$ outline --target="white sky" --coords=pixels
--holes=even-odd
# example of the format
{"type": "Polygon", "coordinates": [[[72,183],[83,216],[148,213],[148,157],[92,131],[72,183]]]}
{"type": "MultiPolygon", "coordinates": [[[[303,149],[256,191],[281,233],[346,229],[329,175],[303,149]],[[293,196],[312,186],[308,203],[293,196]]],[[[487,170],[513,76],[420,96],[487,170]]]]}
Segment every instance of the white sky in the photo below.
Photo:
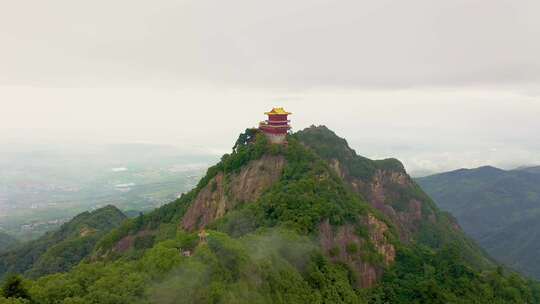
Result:
{"type": "Polygon", "coordinates": [[[147,1],[128,0],[88,1],[60,0],[0,0],[0,143],[29,142],[111,142],[140,141],[173,144],[187,148],[221,152],[229,150],[239,132],[264,118],[262,113],[275,105],[285,106],[293,112],[293,126],[297,129],[314,124],[325,124],[347,139],[358,153],[370,157],[399,157],[410,171],[434,171],[491,164],[506,167],[540,163],[540,1],[513,0],[395,1],[334,1],[312,0],[147,1]]]}

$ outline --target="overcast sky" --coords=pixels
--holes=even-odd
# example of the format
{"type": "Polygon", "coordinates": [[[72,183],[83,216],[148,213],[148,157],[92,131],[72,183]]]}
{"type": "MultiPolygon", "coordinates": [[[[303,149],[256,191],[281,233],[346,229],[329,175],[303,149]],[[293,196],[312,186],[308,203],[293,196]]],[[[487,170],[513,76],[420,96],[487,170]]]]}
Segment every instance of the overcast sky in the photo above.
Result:
{"type": "Polygon", "coordinates": [[[217,153],[228,151],[239,132],[263,119],[263,112],[274,106],[284,106],[293,113],[293,128],[299,129],[315,124],[325,124],[347,139],[359,154],[376,158],[393,156],[401,159],[411,172],[435,171],[489,164],[506,167],[540,163],[540,1],[511,0],[339,1],[307,0],[284,1],[128,0],[79,1],[75,0],[0,0],[0,143],[35,142],[116,142],[137,141],[172,144],[186,148],[217,153]]]}

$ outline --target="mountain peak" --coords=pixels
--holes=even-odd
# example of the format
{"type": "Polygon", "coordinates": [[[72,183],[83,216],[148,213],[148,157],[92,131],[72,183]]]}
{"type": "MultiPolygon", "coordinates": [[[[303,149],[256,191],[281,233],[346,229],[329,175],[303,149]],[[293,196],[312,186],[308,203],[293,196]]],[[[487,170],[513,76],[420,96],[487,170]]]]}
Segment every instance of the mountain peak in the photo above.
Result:
{"type": "Polygon", "coordinates": [[[324,125],[318,126],[314,125],[294,134],[301,142],[315,151],[319,155],[328,160],[338,160],[343,164],[350,169],[349,173],[365,180],[370,180],[378,170],[390,170],[403,173],[406,173],[403,165],[399,160],[392,158],[378,160],[374,160],[358,155],[355,150],[351,148],[346,140],[340,137],[333,131],[324,125]]]}
{"type": "Polygon", "coordinates": [[[485,165],[487,166],[483,166],[475,168],[462,168],[451,171],[433,174],[425,177],[418,178],[418,180],[435,177],[434,178],[440,177],[451,176],[461,176],[465,177],[470,176],[497,176],[505,174],[508,171],[489,165],[485,165]]]}
{"type": "Polygon", "coordinates": [[[505,170],[489,165],[484,165],[486,166],[481,166],[477,168],[476,169],[476,170],[481,171],[487,171],[498,172],[505,171],[505,170]]]}

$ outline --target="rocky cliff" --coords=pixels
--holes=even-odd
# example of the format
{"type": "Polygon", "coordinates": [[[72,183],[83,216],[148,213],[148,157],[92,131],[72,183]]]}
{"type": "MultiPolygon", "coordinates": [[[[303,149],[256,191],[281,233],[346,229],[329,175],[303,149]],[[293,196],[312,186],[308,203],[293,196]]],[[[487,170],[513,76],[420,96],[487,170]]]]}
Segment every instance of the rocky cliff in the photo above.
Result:
{"type": "Polygon", "coordinates": [[[184,216],[181,223],[182,228],[189,231],[193,231],[204,227],[216,220],[223,217],[227,212],[233,209],[239,204],[249,202],[256,202],[263,192],[279,180],[286,162],[284,156],[276,156],[264,155],[259,159],[250,161],[248,164],[241,168],[239,172],[227,175],[223,172],[219,172],[198,194],[191,204],[188,210],[184,216]]]}
{"type": "Polygon", "coordinates": [[[436,248],[457,242],[464,245],[466,257],[474,264],[483,267],[490,267],[494,263],[484,254],[479,254],[482,250],[473,242],[466,237],[455,219],[450,215],[440,211],[438,209],[432,200],[406,172],[403,165],[396,159],[373,160],[357,155],[355,151],[349,147],[346,141],[324,126],[313,126],[294,134],[302,143],[312,149],[318,154],[325,158],[335,172],[349,187],[353,191],[368,201],[370,205],[382,212],[397,229],[400,240],[405,243],[419,242],[436,248]]]}
{"type": "MultiPolygon", "coordinates": [[[[346,189],[344,182],[356,183],[358,187],[354,190],[360,193],[369,185],[351,179],[347,172],[347,168],[342,166],[337,159],[327,163],[318,156],[300,145],[296,145],[293,138],[290,147],[281,146],[281,151],[276,155],[264,154],[259,158],[251,160],[234,172],[221,171],[215,174],[193,199],[181,220],[180,227],[188,231],[195,231],[207,226],[222,218],[226,221],[234,221],[239,219],[228,217],[229,211],[241,209],[246,205],[261,211],[264,225],[264,217],[278,217],[294,213],[298,215],[293,218],[281,219],[286,222],[290,221],[316,234],[322,251],[330,260],[347,265],[356,278],[357,287],[371,287],[379,280],[385,269],[394,263],[396,251],[392,236],[395,232],[381,219],[372,212],[360,196],[354,198],[353,192],[346,189]],[[335,220],[336,215],[322,216],[316,221],[313,230],[303,222],[298,222],[303,216],[316,212],[327,213],[339,205],[339,200],[351,200],[345,204],[353,204],[352,209],[361,206],[367,208],[353,218],[345,221],[335,220]],[[298,182],[303,192],[321,191],[330,196],[325,203],[326,207],[317,207],[315,202],[309,203],[303,207],[296,208],[310,199],[310,194],[300,192],[291,197],[281,198],[296,187],[298,182]],[[313,174],[307,180],[305,176],[289,176],[290,172],[299,167],[313,174]],[[285,206],[278,213],[278,201],[283,199],[285,206]],[[305,202],[299,203],[295,202],[298,198],[304,197],[305,202]],[[314,182],[312,190],[304,184],[314,182]],[[291,151],[300,154],[293,157],[291,151]],[[320,212],[320,208],[329,209],[320,212]]],[[[406,175],[398,173],[392,175],[392,182],[400,183],[411,182],[406,175]]],[[[399,218],[414,223],[414,216],[421,216],[416,208],[410,219],[402,213],[399,218]]],[[[392,194],[382,188],[378,193],[374,187],[373,197],[392,194]]],[[[317,201],[325,197],[315,193],[312,198],[317,201]]],[[[386,180],[375,181],[380,187],[386,180]]],[[[249,213],[243,212],[243,217],[250,217],[249,213]]],[[[385,204],[384,196],[379,204],[385,204]]],[[[254,145],[245,141],[244,145],[254,145]]],[[[346,214],[355,210],[345,210],[346,214]]],[[[373,205],[378,206],[375,199],[373,205]]],[[[413,201],[411,205],[418,207],[413,201]]],[[[394,211],[393,215],[398,216],[394,211]]]]}
{"type": "Polygon", "coordinates": [[[255,130],[249,130],[240,136],[231,154],[225,155],[219,163],[209,169],[207,174],[195,189],[178,200],[144,216],[139,223],[133,220],[111,236],[99,246],[101,252],[110,252],[107,246],[118,252],[124,252],[133,248],[136,241],[150,235],[162,234],[164,225],[175,225],[180,232],[196,233],[203,228],[216,230],[237,237],[275,227],[279,227],[309,236],[317,243],[320,250],[329,260],[339,265],[346,265],[357,288],[372,287],[380,280],[384,272],[394,264],[397,258],[399,246],[419,243],[434,248],[440,248],[458,242],[472,264],[483,267],[491,263],[463,234],[453,218],[441,213],[408,175],[400,162],[394,159],[375,161],[357,155],[346,142],[325,127],[312,127],[289,136],[288,145],[272,145],[255,130]]]}
{"type": "Polygon", "coordinates": [[[346,264],[349,268],[353,270],[357,277],[356,283],[358,288],[366,288],[374,286],[378,280],[382,275],[385,268],[391,266],[394,262],[396,255],[396,251],[395,247],[388,239],[388,225],[370,214],[366,217],[357,219],[362,226],[358,226],[350,224],[334,227],[326,220],[322,222],[319,228],[319,238],[321,247],[325,253],[332,261],[346,264]],[[358,233],[359,227],[365,228],[364,233],[358,233]]]}

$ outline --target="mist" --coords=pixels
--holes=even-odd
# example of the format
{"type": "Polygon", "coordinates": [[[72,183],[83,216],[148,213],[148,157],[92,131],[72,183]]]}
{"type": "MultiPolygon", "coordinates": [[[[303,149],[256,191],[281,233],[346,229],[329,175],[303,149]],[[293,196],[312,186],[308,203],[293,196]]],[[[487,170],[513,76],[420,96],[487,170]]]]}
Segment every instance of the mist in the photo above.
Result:
{"type": "Polygon", "coordinates": [[[359,154],[374,158],[398,157],[412,174],[420,174],[489,164],[507,168],[516,166],[540,164],[538,137],[540,105],[540,22],[535,13],[540,9],[538,1],[454,1],[450,2],[417,0],[404,3],[389,1],[275,1],[271,3],[239,0],[225,2],[164,0],[152,5],[144,1],[94,1],[89,3],[55,0],[46,2],[21,3],[0,3],[0,107],[0,143],[21,147],[23,143],[42,144],[52,148],[67,144],[140,142],[172,145],[188,151],[219,155],[229,151],[239,133],[264,119],[263,112],[274,106],[283,106],[294,113],[292,119],[293,131],[312,125],[324,124],[346,139],[359,154]]]}
{"type": "Polygon", "coordinates": [[[80,89],[64,89],[42,88],[30,90],[19,88],[0,90],[0,99],[10,101],[2,113],[3,118],[0,122],[0,143],[13,149],[24,149],[27,143],[44,145],[51,149],[64,150],[66,145],[79,146],[108,143],[145,143],[175,146],[186,153],[196,153],[218,155],[229,152],[238,135],[246,128],[256,126],[264,117],[263,112],[275,105],[284,106],[293,113],[292,118],[293,132],[309,126],[324,124],[346,139],[358,154],[373,158],[398,157],[410,172],[434,172],[464,167],[474,167],[488,164],[506,168],[539,163],[540,146],[537,133],[540,128],[540,102],[537,96],[518,92],[498,89],[468,89],[454,90],[446,89],[356,90],[348,89],[295,91],[291,92],[259,90],[232,90],[212,88],[206,90],[144,89],[85,89],[83,96],[80,89]],[[35,102],[45,98],[48,102],[35,102]]]}

